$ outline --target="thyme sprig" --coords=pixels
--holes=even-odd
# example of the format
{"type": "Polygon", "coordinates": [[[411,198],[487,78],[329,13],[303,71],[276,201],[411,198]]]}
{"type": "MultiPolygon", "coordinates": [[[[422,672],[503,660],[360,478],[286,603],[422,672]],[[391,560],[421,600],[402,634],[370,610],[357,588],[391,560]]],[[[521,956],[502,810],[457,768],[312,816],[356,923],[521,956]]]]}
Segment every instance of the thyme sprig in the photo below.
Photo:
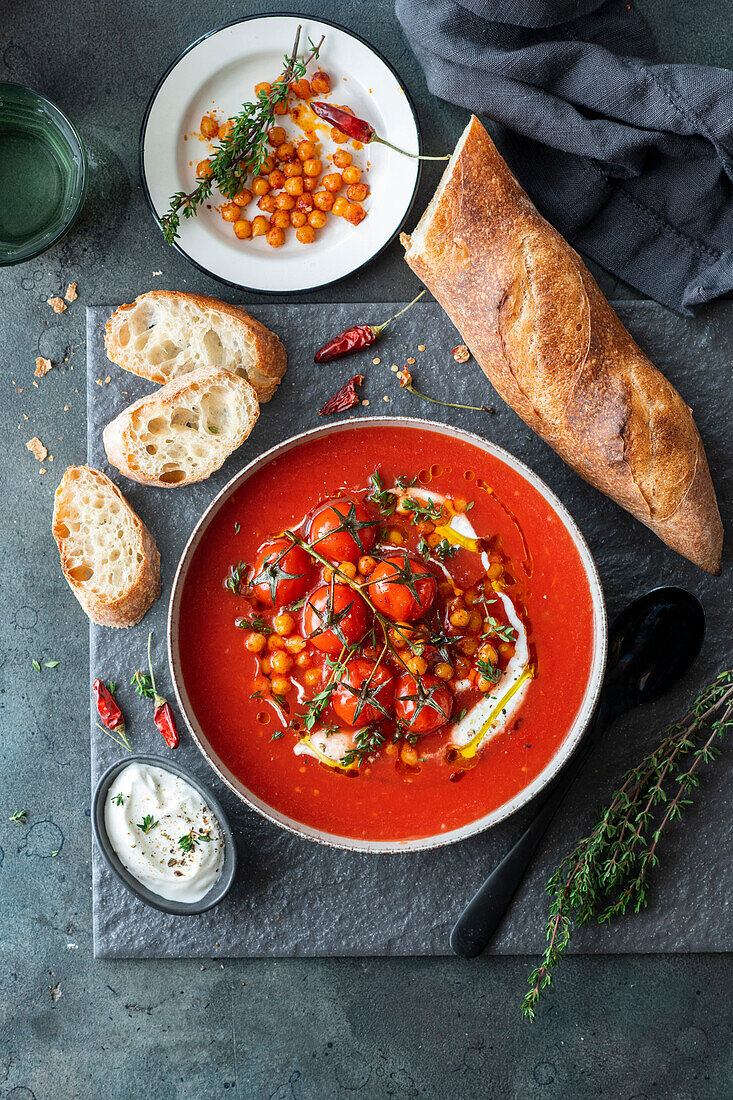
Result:
{"type": "Polygon", "coordinates": [[[523,1002],[523,1015],[533,1021],[541,993],[553,983],[554,973],[567,948],[573,931],[594,917],[600,923],[607,923],[630,910],[637,913],[647,906],[650,871],[659,865],[658,847],[667,824],[681,818],[685,808],[691,804],[690,793],[699,785],[698,767],[711,761],[720,753],[714,743],[733,727],[733,670],[725,670],[699,695],[683,719],[669,727],[659,745],[635,768],[629,771],[607,807],[600,812],[594,829],[566,856],[545,888],[552,899],[546,932],[547,944],[541,963],[529,976],[530,989],[523,1002]]]}
{"type": "Polygon", "coordinates": [[[304,77],[309,63],[318,57],[324,38],[316,45],[309,41],[310,52],[302,59],[297,56],[302,27],[298,25],[291,55],[284,57],[284,72],[271,86],[269,91],[261,91],[255,101],[243,104],[240,113],[232,119],[232,125],[227,136],[220,140],[210,161],[208,175],[204,177],[197,177],[196,185],[190,192],[180,191],[170,197],[168,211],[160,220],[166,242],[173,244],[179,234],[181,217],[188,219],[197,215],[201,207],[211,196],[214,183],[227,199],[231,200],[244,185],[248,174],[259,174],[268,154],[268,131],[273,123],[276,107],[287,100],[290,84],[304,77]]]}

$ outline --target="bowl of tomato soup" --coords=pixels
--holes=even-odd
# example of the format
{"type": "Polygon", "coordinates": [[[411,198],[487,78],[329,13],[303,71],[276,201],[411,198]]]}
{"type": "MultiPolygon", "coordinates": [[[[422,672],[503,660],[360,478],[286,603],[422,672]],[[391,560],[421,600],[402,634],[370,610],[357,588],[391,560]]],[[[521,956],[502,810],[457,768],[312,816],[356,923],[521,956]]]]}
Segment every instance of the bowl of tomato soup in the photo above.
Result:
{"type": "Polygon", "coordinates": [[[607,628],[602,589],[590,551],[567,510],[535,473],[503,449],[461,429],[425,420],[384,417],[337,422],[294,436],[259,456],[235,476],[206,509],[188,541],[175,576],[168,618],[169,657],[178,703],[192,736],[207,761],[236,795],[268,819],[302,837],[351,850],[386,852],[422,850],[464,839],[505,819],[546,786],[573,752],[594,711],[605,668],[607,628]]]}

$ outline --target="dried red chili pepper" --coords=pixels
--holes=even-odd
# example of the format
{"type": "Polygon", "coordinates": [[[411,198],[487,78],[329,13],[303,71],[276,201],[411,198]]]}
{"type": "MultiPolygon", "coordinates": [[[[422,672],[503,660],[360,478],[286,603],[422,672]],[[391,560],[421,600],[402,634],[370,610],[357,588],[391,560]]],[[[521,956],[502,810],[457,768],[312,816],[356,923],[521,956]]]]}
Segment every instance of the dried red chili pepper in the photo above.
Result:
{"type": "Polygon", "coordinates": [[[364,144],[378,143],[386,146],[404,155],[414,159],[437,161],[446,161],[450,159],[450,155],[442,156],[427,156],[408,152],[396,146],[377,135],[375,128],[365,120],[359,118],[342,109],[322,101],[312,101],[311,106],[317,115],[334,127],[353,139],[364,144]]]}
{"type": "Polygon", "coordinates": [[[327,341],[315,354],[314,359],[315,363],[326,363],[372,345],[381,335],[388,325],[414,305],[427,291],[423,290],[405,307],[382,324],[374,326],[366,325],[358,325],[348,329],[327,341]]]}
{"type": "Polygon", "coordinates": [[[170,705],[165,698],[158,694],[153,673],[151,653],[152,633],[149,633],[147,650],[149,675],[144,675],[137,669],[131,681],[141,697],[152,698],[154,704],[153,721],[169,747],[173,748],[177,747],[179,740],[175,719],[170,705]]]}
{"type": "Polygon", "coordinates": [[[125,729],[125,720],[120,708],[107,687],[100,679],[95,679],[93,686],[94,697],[99,715],[105,727],[110,730],[117,731],[125,729]]]}
{"type": "Polygon", "coordinates": [[[355,386],[363,384],[363,375],[355,375],[346,383],[341,388],[333,397],[329,399],[320,411],[318,415],[325,415],[334,412],[346,410],[359,403],[359,398],[355,391],[355,386]]]}

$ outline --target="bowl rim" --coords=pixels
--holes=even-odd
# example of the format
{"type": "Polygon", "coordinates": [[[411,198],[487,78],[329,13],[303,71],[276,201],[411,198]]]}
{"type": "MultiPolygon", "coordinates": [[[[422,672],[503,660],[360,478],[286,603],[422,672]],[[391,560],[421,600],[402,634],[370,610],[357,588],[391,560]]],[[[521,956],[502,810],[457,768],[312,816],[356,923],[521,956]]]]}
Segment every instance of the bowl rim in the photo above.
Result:
{"type": "Polygon", "coordinates": [[[597,567],[586,541],[566,507],[540,477],[526,464],[498,445],[468,430],[449,424],[417,417],[391,416],[370,416],[331,422],[293,435],[260,453],[232,477],[210,502],[193,528],[176,567],[169,602],[166,629],[169,669],[178,706],[195,744],[217,775],[239,799],[262,816],[297,836],[338,849],[379,854],[393,854],[430,850],[466,839],[498,824],[517,811],[548,786],[574,753],[591,720],[601,691],[607,658],[608,630],[606,606],[597,567]],[[211,749],[190,705],[183,680],[177,643],[177,629],[181,595],[194,552],[210,523],[226,500],[257,471],[280,455],[297,448],[304,442],[340,431],[376,426],[382,428],[403,426],[438,432],[462,439],[505,463],[533,486],[556,513],[570,535],[579,554],[589,586],[593,610],[594,638],[591,666],[581,704],[574,720],[559,748],[540,774],[534,780],[496,810],[448,832],[407,840],[377,841],[332,834],[298,822],[270,806],[249,790],[211,749]]]}
{"type": "Polygon", "coordinates": [[[91,816],[93,833],[98,847],[108,867],[122,884],[148,906],[173,915],[199,915],[217,906],[229,892],[236,876],[238,860],[234,834],[219,800],[188,768],[163,756],[149,753],[132,753],[108,767],[97,782],[92,799],[91,816]],[[146,887],[126,869],[115,852],[107,832],[104,818],[107,793],[114,780],[129,764],[142,763],[169,771],[188,782],[199,794],[216,817],[225,840],[224,862],[219,876],[208,892],[198,902],[185,902],[163,898],[146,887]]]}
{"type": "MultiPolygon", "coordinates": [[[[418,143],[418,154],[423,152],[422,130],[414,99],[397,69],[382,52],[369,40],[352,28],[326,17],[289,10],[285,11],[274,10],[237,17],[202,34],[183,49],[169,64],[156,83],[145,108],[138,140],[138,168],[144,194],[152,216],[160,229],[160,224],[145,171],[145,145],[148,121],[158,94],[165,81],[185,56],[209,38],[232,27],[254,20],[277,18],[311,19],[340,31],[362,43],[377,56],[392,73],[400,86],[413,116],[418,143]]],[[[414,208],[422,178],[424,161],[419,160],[412,195],[401,221],[390,238],[358,266],[345,274],[322,282],[313,283],[296,291],[253,287],[243,282],[235,282],[215,273],[185,250],[178,239],[171,246],[199,271],[220,283],[233,289],[253,292],[277,298],[287,295],[325,289],[357,274],[383,254],[398,237],[414,208]]]]}
{"type": "Polygon", "coordinates": [[[86,197],[89,169],[86,151],[79,131],[66,113],[53,101],[46,96],[32,88],[17,81],[0,81],[0,97],[6,88],[18,89],[46,106],[51,116],[58,116],[71,133],[65,136],[72,139],[69,144],[75,144],[80,158],[80,175],[75,203],[68,217],[52,237],[38,246],[31,246],[31,251],[21,250],[6,259],[0,258],[0,267],[10,267],[36,258],[45,253],[61,241],[73,226],[82,210],[86,197]]]}

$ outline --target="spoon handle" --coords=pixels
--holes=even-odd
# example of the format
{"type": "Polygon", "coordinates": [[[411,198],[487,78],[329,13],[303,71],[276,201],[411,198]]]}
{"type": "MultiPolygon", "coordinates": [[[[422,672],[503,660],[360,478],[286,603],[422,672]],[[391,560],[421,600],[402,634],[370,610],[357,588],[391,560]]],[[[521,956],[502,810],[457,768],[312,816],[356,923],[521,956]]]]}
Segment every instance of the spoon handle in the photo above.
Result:
{"type": "Polygon", "coordinates": [[[590,755],[599,734],[608,722],[603,707],[599,707],[591,725],[578,749],[551,787],[528,827],[491,873],[465,908],[451,931],[450,946],[456,954],[465,958],[475,958],[485,949],[503,918],[538,845],[567,792],[590,755]]]}

